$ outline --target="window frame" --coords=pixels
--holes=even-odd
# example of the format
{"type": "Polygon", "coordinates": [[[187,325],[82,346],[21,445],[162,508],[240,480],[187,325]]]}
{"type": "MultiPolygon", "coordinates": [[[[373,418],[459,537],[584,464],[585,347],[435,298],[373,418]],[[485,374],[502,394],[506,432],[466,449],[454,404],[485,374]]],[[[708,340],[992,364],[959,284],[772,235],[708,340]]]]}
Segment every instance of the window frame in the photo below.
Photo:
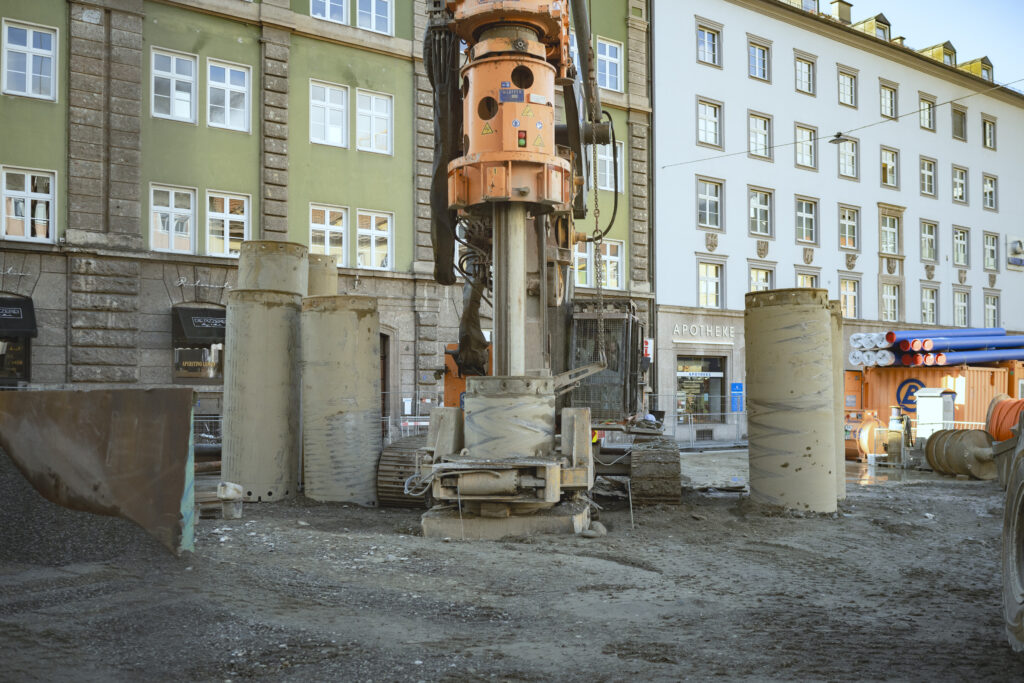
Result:
{"type": "Polygon", "coordinates": [[[816,267],[800,266],[794,266],[794,287],[799,288],[805,288],[805,286],[800,284],[801,278],[812,278],[812,284],[808,288],[817,289],[821,288],[821,269],[816,267]]]}
{"type": "Polygon", "coordinates": [[[698,95],[696,98],[696,144],[700,146],[707,147],[720,150],[724,150],[724,103],[698,95]],[[717,109],[717,143],[706,142],[701,139],[701,124],[705,119],[701,116],[702,110],[702,105],[711,108],[717,109]]]}
{"type": "Polygon", "coordinates": [[[747,154],[749,158],[772,162],[774,161],[773,154],[773,116],[752,110],[748,110],[747,115],[748,122],[747,131],[747,154]],[[764,155],[755,153],[752,146],[752,137],[754,133],[752,127],[754,120],[763,120],[766,124],[766,129],[765,134],[766,138],[764,155]]]}
{"type": "Polygon", "coordinates": [[[848,252],[859,253],[861,250],[861,207],[848,204],[840,203],[837,208],[838,228],[837,236],[839,249],[848,252]],[[844,225],[849,225],[848,221],[844,222],[844,212],[852,212],[854,213],[853,228],[853,246],[848,246],[843,244],[844,238],[844,225]]]}
{"type": "Polygon", "coordinates": [[[931,95],[919,92],[919,108],[918,113],[919,127],[923,130],[935,133],[937,129],[936,122],[936,108],[937,98],[931,95]],[[930,125],[926,125],[924,120],[926,112],[930,125]],[[928,107],[924,106],[927,102],[928,107]]]}
{"type": "Polygon", "coordinates": [[[879,83],[880,115],[884,118],[894,120],[899,118],[899,86],[897,83],[883,79],[879,79],[879,83]],[[891,103],[892,107],[891,112],[886,113],[886,92],[891,93],[891,103]]]}
{"type": "Polygon", "coordinates": [[[252,97],[253,83],[252,78],[253,68],[248,65],[207,57],[206,62],[206,99],[207,127],[250,134],[252,130],[252,97]],[[229,70],[233,69],[243,71],[246,76],[246,84],[244,90],[244,128],[237,128],[229,124],[230,118],[230,93],[238,91],[238,87],[227,83],[215,85],[210,76],[210,71],[213,66],[221,67],[229,70]],[[225,105],[225,124],[219,124],[212,122],[212,88],[220,88],[226,91],[225,105]]]}
{"type": "Polygon", "coordinates": [[[896,148],[885,146],[880,146],[880,187],[889,189],[900,190],[900,151],[896,148]],[[892,155],[892,183],[886,183],[887,165],[885,159],[887,153],[892,155]]]}
{"type": "Polygon", "coordinates": [[[984,327],[1001,327],[1001,297],[1000,292],[996,291],[985,290],[983,294],[983,318],[984,327]],[[992,308],[994,315],[990,320],[989,314],[990,308],[989,303],[991,299],[995,304],[992,308]]]}
{"type": "Polygon", "coordinates": [[[962,105],[951,103],[950,107],[951,117],[951,133],[952,139],[964,142],[968,142],[968,108],[962,105]],[[963,137],[957,135],[957,121],[958,115],[962,115],[963,119],[963,137]]]}
{"type": "Polygon", "coordinates": [[[229,206],[229,199],[243,199],[245,208],[242,242],[250,239],[253,231],[252,224],[253,213],[252,196],[245,193],[229,192],[213,189],[207,189],[205,193],[204,211],[205,217],[204,225],[205,229],[205,246],[204,255],[220,258],[238,258],[239,253],[232,253],[230,247],[230,227],[227,222],[233,219],[226,218],[233,215],[229,211],[217,212],[215,216],[224,216],[225,223],[224,232],[224,253],[214,253],[210,247],[211,232],[210,227],[211,213],[210,206],[210,197],[220,197],[225,199],[225,207],[229,206]]]}
{"type": "Polygon", "coordinates": [[[851,273],[845,273],[841,272],[838,276],[837,290],[841,313],[843,318],[853,320],[861,319],[862,315],[861,294],[861,278],[855,276],[851,273]],[[851,283],[853,286],[852,299],[853,297],[853,315],[848,315],[847,301],[851,294],[844,291],[844,283],[851,283]]]}
{"type": "Polygon", "coordinates": [[[348,0],[310,0],[310,16],[314,18],[342,25],[350,25],[351,21],[348,0]],[[341,5],[341,20],[335,19],[330,17],[330,4],[341,5]],[[315,13],[314,9],[316,2],[324,2],[325,15],[319,15],[315,13]]]}
{"type": "MultiPolygon", "coordinates": [[[[150,117],[173,121],[198,125],[198,112],[199,66],[200,60],[198,55],[155,46],[150,46],[150,117]],[[190,118],[184,119],[176,116],[157,113],[155,108],[156,98],[155,88],[157,75],[154,57],[159,54],[174,59],[186,59],[191,60],[193,67],[193,77],[191,81],[191,105],[190,118]]],[[[184,80],[174,72],[165,76],[171,79],[171,110],[173,113],[173,96],[175,81],[184,80]]]]}
{"type": "MultiPolygon", "coordinates": [[[[602,240],[601,247],[617,247],[618,255],[612,256],[606,252],[599,255],[602,265],[601,273],[604,279],[602,283],[602,288],[617,291],[625,290],[625,283],[626,275],[623,268],[624,260],[625,244],[624,240],[602,240]],[[618,263],[619,285],[609,284],[608,280],[609,264],[618,263]]],[[[597,262],[595,258],[594,262],[595,266],[597,262]]],[[[594,243],[589,243],[592,247],[594,243]]]]}
{"type": "Polygon", "coordinates": [[[920,195],[934,199],[938,199],[938,190],[937,175],[938,163],[937,159],[921,155],[919,158],[919,191],[920,195]],[[927,192],[925,188],[925,163],[931,164],[931,192],[927,192]]]}
{"type": "Polygon", "coordinates": [[[971,293],[970,288],[953,286],[953,327],[970,327],[971,319],[971,293]],[[962,307],[964,314],[962,323],[958,321],[958,313],[961,308],[959,298],[963,296],[963,305],[962,307]]]}
{"type": "Polygon", "coordinates": [[[938,263],[939,257],[939,247],[940,243],[939,226],[939,222],[923,218],[919,220],[919,255],[922,262],[931,263],[938,263]],[[930,257],[925,255],[925,242],[927,233],[924,226],[931,226],[933,231],[930,237],[932,256],[930,257]]]}
{"type": "Polygon", "coordinates": [[[54,170],[8,165],[0,165],[0,245],[5,241],[39,244],[57,244],[58,218],[58,172],[54,170]],[[50,175],[50,193],[47,195],[31,192],[31,178],[26,179],[26,189],[22,191],[16,191],[18,196],[25,198],[25,236],[11,236],[7,234],[7,214],[6,199],[11,191],[7,189],[6,175],[12,172],[29,176],[34,175],[50,175]],[[47,198],[49,202],[49,237],[42,239],[31,237],[28,233],[32,232],[31,222],[35,219],[30,216],[33,199],[38,200],[47,198]]]}
{"type": "Polygon", "coordinates": [[[705,255],[698,255],[697,278],[697,307],[710,310],[723,310],[725,303],[725,287],[726,281],[724,260],[716,258],[710,258],[705,255]],[[701,302],[706,297],[705,284],[714,282],[717,288],[717,301],[715,305],[708,305],[701,302]],[[717,271],[717,278],[705,277],[702,272],[703,266],[714,267],[717,271]]]}
{"type": "Polygon", "coordinates": [[[859,139],[851,138],[850,140],[844,141],[836,145],[837,149],[837,174],[840,179],[850,180],[859,182],[860,178],[860,167],[859,152],[860,150],[859,139]],[[848,145],[852,145],[853,151],[852,155],[854,168],[853,167],[854,174],[850,175],[843,173],[844,150],[848,145]]]}
{"type": "Polygon", "coordinates": [[[817,127],[795,121],[794,126],[794,162],[796,167],[801,169],[817,171],[819,166],[818,145],[819,138],[817,127]],[[808,144],[800,139],[800,135],[801,131],[806,131],[811,133],[810,145],[811,151],[811,164],[802,164],[800,161],[800,152],[801,146],[808,144]]]}
{"type": "Polygon", "coordinates": [[[960,204],[969,205],[969,169],[953,164],[951,168],[952,194],[951,196],[954,203],[960,204]],[[963,173],[963,187],[962,198],[957,199],[957,189],[958,185],[957,174],[958,170],[963,173]]]}
{"type": "Polygon", "coordinates": [[[357,105],[355,110],[356,118],[356,150],[386,156],[394,156],[394,139],[395,115],[394,96],[387,93],[360,88],[356,88],[357,105]],[[388,124],[388,147],[386,151],[378,150],[372,146],[376,137],[373,131],[373,123],[378,116],[375,111],[375,104],[376,98],[383,98],[389,101],[388,124]],[[360,123],[363,115],[369,115],[371,124],[370,131],[371,147],[365,147],[360,144],[360,123]],[[370,109],[367,113],[360,108],[359,99],[361,95],[371,96],[370,109]]]}
{"type": "Polygon", "coordinates": [[[903,252],[902,225],[902,217],[891,211],[887,211],[883,209],[880,213],[878,227],[879,233],[879,255],[887,257],[895,257],[902,256],[903,252]],[[892,239],[892,251],[886,250],[886,245],[890,242],[886,235],[891,235],[892,239]],[[888,221],[894,221],[895,225],[887,224],[888,221]]]}
{"type": "Polygon", "coordinates": [[[363,10],[359,7],[363,0],[355,0],[354,7],[356,14],[356,20],[355,27],[359,29],[368,31],[382,35],[394,36],[395,14],[395,5],[394,0],[370,0],[371,6],[370,16],[372,25],[376,16],[375,10],[377,2],[385,2],[388,8],[387,25],[386,30],[382,31],[372,27],[363,26],[361,22],[362,20],[363,10]]]}
{"type": "MultiPolygon", "coordinates": [[[[198,188],[183,186],[178,186],[154,182],[150,182],[148,196],[149,204],[149,229],[148,233],[149,249],[156,252],[178,254],[197,254],[198,236],[198,188]],[[154,246],[154,232],[164,232],[157,230],[154,221],[156,210],[154,195],[156,191],[181,192],[191,194],[191,208],[188,213],[190,220],[189,240],[190,244],[187,250],[174,249],[173,246],[166,248],[159,248],[154,246]]],[[[171,210],[170,215],[183,215],[185,211],[173,207],[165,207],[171,210]]],[[[173,245],[173,239],[172,234],[175,228],[171,227],[168,231],[168,243],[173,245]]],[[[171,203],[174,201],[172,196],[171,203]]]]}
{"type": "Polygon", "coordinates": [[[696,17],[695,35],[696,59],[698,63],[722,69],[723,36],[723,30],[724,26],[721,23],[712,21],[701,17],[696,17]],[[701,32],[715,35],[715,42],[714,61],[708,61],[701,58],[702,52],[701,32]]]}
{"type": "Polygon", "coordinates": [[[896,282],[880,282],[879,291],[879,317],[882,322],[899,322],[901,318],[901,285],[896,282]],[[892,318],[888,314],[890,301],[893,305],[894,309],[892,318]],[[890,287],[892,291],[891,296],[889,293],[890,287]]]}
{"type": "Polygon", "coordinates": [[[61,42],[60,31],[58,27],[23,21],[4,18],[0,22],[0,81],[0,93],[17,97],[22,97],[56,103],[59,101],[60,49],[61,42]],[[33,56],[49,57],[51,66],[50,72],[51,96],[32,95],[31,86],[33,72],[31,65],[33,56]],[[9,48],[26,55],[26,68],[25,72],[26,90],[22,92],[11,90],[8,85],[8,52],[9,48]],[[8,47],[8,28],[11,26],[29,31],[25,46],[8,47]],[[51,49],[48,54],[37,48],[31,47],[31,32],[51,33],[51,49]]]}
{"type": "MultiPolygon", "coordinates": [[[[700,175],[696,175],[696,202],[695,206],[696,212],[696,229],[717,232],[725,232],[725,181],[721,179],[700,175]],[[710,195],[702,195],[702,185],[715,186],[718,188],[717,204],[717,214],[718,222],[717,226],[708,224],[701,224],[701,206],[702,196],[710,197],[710,195]]],[[[710,216],[710,210],[706,213],[710,216]]]]}
{"type": "Polygon", "coordinates": [[[796,92],[813,97],[817,97],[817,58],[815,55],[794,49],[794,88],[796,92]],[[801,76],[799,67],[800,63],[808,64],[808,89],[801,88],[801,76]]]}
{"type": "Polygon", "coordinates": [[[747,71],[748,77],[754,80],[770,84],[772,81],[772,41],[747,33],[747,63],[748,67],[747,71]],[[763,52],[763,60],[755,56],[756,51],[763,52]],[[761,68],[763,65],[763,75],[761,75],[761,68]],[[755,65],[758,67],[755,74],[755,65]]]}
{"type": "Polygon", "coordinates": [[[970,268],[971,261],[970,246],[970,229],[963,226],[954,225],[952,231],[952,245],[951,257],[953,266],[960,268],[970,268]],[[963,261],[958,261],[958,237],[961,233],[964,237],[963,242],[963,261]]]}
{"type": "Polygon", "coordinates": [[[337,148],[349,149],[350,144],[349,126],[350,114],[350,90],[349,86],[316,79],[309,78],[309,140],[311,144],[322,145],[337,148]],[[325,88],[325,95],[332,89],[342,92],[345,101],[340,107],[343,123],[341,127],[342,142],[338,145],[325,139],[320,140],[314,139],[313,126],[313,116],[315,106],[322,106],[325,112],[325,118],[324,129],[326,134],[329,127],[328,122],[330,111],[337,111],[339,107],[330,103],[328,99],[314,106],[313,91],[315,87],[325,88]]]}
{"type": "Polygon", "coordinates": [[[999,265],[1000,261],[999,254],[999,235],[991,232],[983,232],[983,269],[987,272],[999,272],[999,265]],[[991,261],[989,257],[991,253],[991,261]]]}
{"type": "Polygon", "coordinates": [[[597,82],[599,88],[613,92],[624,93],[623,61],[624,43],[596,35],[595,64],[595,75],[597,82]],[[601,68],[602,60],[607,63],[611,62],[615,64],[617,68],[617,72],[616,77],[617,80],[615,88],[608,85],[601,85],[601,68]],[[602,43],[608,46],[612,46],[616,48],[618,52],[618,56],[613,60],[607,56],[601,57],[601,51],[602,43]]]}
{"type": "Polygon", "coordinates": [[[987,173],[982,173],[982,206],[984,210],[995,212],[999,212],[998,185],[998,176],[987,173]],[[986,187],[991,180],[991,193],[986,187]],[[991,202],[988,200],[991,196],[991,202]]]}
{"type": "Polygon", "coordinates": [[[996,117],[984,113],[981,115],[982,123],[982,138],[983,148],[995,151],[997,148],[997,136],[996,117]]]}
{"type": "MultiPolygon", "coordinates": [[[[812,245],[817,246],[820,242],[820,204],[819,199],[801,195],[795,195],[794,200],[794,223],[795,231],[794,235],[796,244],[804,246],[812,245]],[[800,237],[801,224],[800,223],[802,215],[800,210],[802,203],[810,204],[813,210],[810,216],[812,222],[811,227],[812,234],[811,239],[804,239],[800,237]]],[[[803,216],[807,216],[806,212],[803,216]]]]}
{"type": "Polygon", "coordinates": [[[837,101],[839,105],[852,108],[857,109],[859,105],[858,88],[859,74],[859,70],[849,67],[843,65],[837,64],[837,101]],[[851,79],[851,102],[847,102],[843,100],[843,94],[844,90],[842,78],[845,76],[851,79]]]}
{"type": "Polygon", "coordinates": [[[334,233],[341,233],[342,239],[341,258],[338,259],[338,267],[348,267],[350,247],[352,243],[350,239],[350,214],[349,207],[345,206],[332,205],[315,202],[309,202],[309,254],[320,254],[321,252],[314,251],[314,243],[313,236],[314,230],[320,229],[324,230],[324,255],[331,255],[329,244],[329,234],[334,233]],[[339,212],[343,215],[344,223],[341,230],[330,226],[330,212],[339,212]],[[313,213],[317,210],[325,211],[325,223],[319,224],[313,222],[313,213]]]}
{"type": "MultiPolygon", "coordinates": [[[[606,185],[601,185],[601,164],[604,163],[611,165],[617,172],[618,180],[618,194],[625,194],[624,157],[624,143],[621,141],[616,141],[619,163],[617,168],[614,168],[614,157],[610,152],[611,148],[610,144],[602,145],[598,145],[597,151],[598,169],[598,190],[611,192],[615,192],[615,187],[613,182],[606,185]]],[[[605,173],[607,178],[611,177],[611,173],[605,173]]]]}
{"type": "MultiPolygon", "coordinates": [[[[602,246],[617,246],[618,255],[612,256],[607,253],[601,254],[602,269],[601,270],[604,280],[601,288],[617,291],[622,291],[626,289],[626,273],[624,269],[626,244],[624,240],[603,240],[602,246]],[[608,284],[609,263],[616,263],[620,281],[618,285],[608,284]]],[[[594,288],[596,265],[594,246],[593,242],[577,242],[576,246],[573,251],[573,260],[574,282],[576,287],[587,288],[594,288]],[[581,283],[579,276],[582,271],[586,276],[581,283]],[[585,267],[581,272],[580,265],[581,259],[584,263],[585,267]]]]}
{"type": "Polygon", "coordinates": [[[774,266],[761,262],[748,262],[747,292],[764,291],[775,288],[776,270],[774,266]],[[753,274],[756,271],[768,274],[767,282],[765,287],[754,288],[754,281],[753,274]]]}
{"type": "Polygon", "coordinates": [[[395,227],[395,214],[391,212],[359,208],[356,210],[355,235],[354,243],[356,260],[354,264],[355,269],[372,270],[386,272],[394,271],[395,227]],[[377,217],[388,217],[388,227],[387,234],[388,238],[387,247],[387,252],[385,256],[385,266],[368,266],[359,264],[359,237],[366,235],[371,238],[371,254],[375,252],[373,239],[382,231],[377,230],[372,220],[377,217]],[[371,217],[371,228],[367,230],[360,227],[359,218],[365,215],[371,217]]]}
{"type": "MultiPolygon", "coordinates": [[[[774,239],[775,233],[775,219],[774,214],[775,208],[774,191],[770,189],[757,186],[747,186],[747,229],[748,235],[759,238],[774,239]],[[751,215],[753,209],[752,205],[752,201],[755,194],[767,195],[767,210],[766,208],[767,229],[767,233],[756,232],[751,229],[753,218],[751,215]]],[[[757,210],[761,210],[763,207],[759,205],[757,210]]]]}
{"type": "Polygon", "coordinates": [[[939,287],[936,285],[930,285],[922,284],[920,294],[920,316],[921,324],[936,325],[939,323],[939,287]],[[928,310],[925,305],[930,303],[931,320],[927,319],[926,312],[928,310]],[[932,298],[930,302],[926,302],[926,292],[930,293],[932,298]]]}

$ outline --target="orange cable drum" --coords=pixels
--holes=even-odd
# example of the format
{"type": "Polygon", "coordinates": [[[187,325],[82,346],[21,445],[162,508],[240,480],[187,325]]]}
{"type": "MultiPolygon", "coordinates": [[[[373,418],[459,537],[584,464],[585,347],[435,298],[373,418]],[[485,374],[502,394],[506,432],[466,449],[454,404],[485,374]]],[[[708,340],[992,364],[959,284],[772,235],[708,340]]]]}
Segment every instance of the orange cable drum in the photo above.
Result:
{"type": "Polygon", "coordinates": [[[1011,428],[1017,425],[1021,414],[1024,410],[1024,399],[1009,399],[997,402],[991,411],[986,430],[993,436],[996,441],[1003,441],[1013,438],[1011,428]]]}

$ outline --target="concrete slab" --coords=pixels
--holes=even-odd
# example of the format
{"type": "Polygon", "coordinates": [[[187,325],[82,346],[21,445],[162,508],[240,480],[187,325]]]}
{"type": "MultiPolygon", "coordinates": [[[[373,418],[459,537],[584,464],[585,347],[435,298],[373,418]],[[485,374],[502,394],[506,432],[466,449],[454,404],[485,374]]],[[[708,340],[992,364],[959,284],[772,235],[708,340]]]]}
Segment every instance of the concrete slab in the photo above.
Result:
{"type": "Polygon", "coordinates": [[[502,538],[552,534],[578,534],[590,526],[590,507],[584,503],[561,503],[553,508],[528,515],[515,515],[505,518],[489,518],[459,511],[457,507],[440,507],[429,510],[422,515],[421,522],[424,538],[452,538],[474,540],[498,540],[502,538]]]}

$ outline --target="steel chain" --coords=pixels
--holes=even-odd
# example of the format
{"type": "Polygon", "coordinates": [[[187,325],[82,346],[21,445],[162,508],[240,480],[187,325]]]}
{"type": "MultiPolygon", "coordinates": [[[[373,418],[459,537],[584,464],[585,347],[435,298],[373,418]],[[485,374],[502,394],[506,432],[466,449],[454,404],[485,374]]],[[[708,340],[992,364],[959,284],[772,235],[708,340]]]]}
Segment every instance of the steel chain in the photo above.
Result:
{"type": "Polygon", "coordinates": [[[593,176],[594,230],[592,240],[594,247],[594,271],[596,280],[598,337],[598,361],[607,366],[604,313],[603,280],[604,268],[601,250],[603,239],[600,227],[599,188],[598,153],[598,146],[595,140],[592,145],[593,151],[593,176]]]}

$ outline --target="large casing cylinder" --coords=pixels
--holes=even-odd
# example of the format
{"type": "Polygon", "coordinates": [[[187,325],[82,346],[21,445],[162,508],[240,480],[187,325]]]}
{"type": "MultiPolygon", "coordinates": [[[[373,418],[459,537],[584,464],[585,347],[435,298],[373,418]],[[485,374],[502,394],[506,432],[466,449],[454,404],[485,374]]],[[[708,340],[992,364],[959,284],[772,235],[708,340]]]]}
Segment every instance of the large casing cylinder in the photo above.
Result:
{"type": "Polygon", "coordinates": [[[830,301],[829,306],[830,310],[831,350],[832,354],[833,376],[834,404],[835,411],[834,422],[836,432],[835,445],[835,477],[837,501],[846,500],[845,435],[844,431],[845,411],[845,370],[843,354],[843,315],[840,301],[830,301]]]}
{"type": "Polygon", "coordinates": [[[338,270],[337,257],[333,256],[317,254],[309,254],[308,259],[308,296],[312,297],[323,296],[334,296],[338,294],[338,270]]]}
{"type": "Polygon", "coordinates": [[[228,294],[223,415],[223,439],[222,468],[224,480],[240,484],[248,501],[272,501],[294,496],[297,489],[299,444],[299,323],[301,296],[288,292],[235,289],[228,294]]]}
{"type": "Polygon", "coordinates": [[[303,466],[305,495],[315,500],[345,502],[366,506],[376,506],[376,471],[381,449],[381,413],[379,324],[376,301],[370,297],[320,296],[303,299],[301,329],[302,344],[303,438],[303,466]]]}
{"type": "Polygon", "coordinates": [[[290,293],[305,296],[307,292],[308,271],[307,248],[300,244],[276,241],[244,241],[240,247],[237,289],[250,290],[267,290],[290,293]]]}
{"type": "Polygon", "coordinates": [[[745,313],[745,339],[756,340],[757,348],[748,349],[747,364],[750,487],[752,501],[799,510],[828,513],[837,510],[835,402],[831,325],[827,290],[800,288],[747,293],[745,313]]]}
{"type": "Polygon", "coordinates": [[[518,460],[548,457],[553,450],[555,438],[555,401],[553,379],[540,377],[469,377],[464,404],[464,444],[474,459],[518,460]]]}

